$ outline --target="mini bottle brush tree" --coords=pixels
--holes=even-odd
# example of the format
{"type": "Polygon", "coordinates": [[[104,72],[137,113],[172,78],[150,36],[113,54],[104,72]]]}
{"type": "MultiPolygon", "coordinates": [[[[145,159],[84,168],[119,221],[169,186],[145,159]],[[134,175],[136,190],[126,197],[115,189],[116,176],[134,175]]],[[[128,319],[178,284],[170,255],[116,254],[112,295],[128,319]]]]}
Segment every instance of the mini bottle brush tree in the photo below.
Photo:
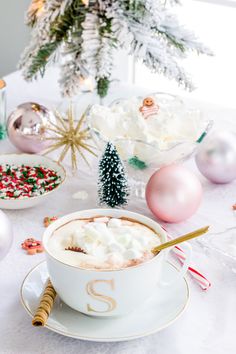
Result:
{"type": "Polygon", "coordinates": [[[127,178],[123,164],[114,145],[108,141],[104,153],[99,163],[99,171],[98,192],[100,204],[105,204],[112,208],[121,206],[127,204],[127,199],[129,192],[127,178]]]}
{"type": "Polygon", "coordinates": [[[96,82],[98,94],[102,97],[106,96],[111,81],[114,61],[118,49],[124,49],[136,59],[142,62],[152,71],[164,74],[170,79],[174,79],[181,85],[191,90],[193,86],[188,76],[178,63],[179,59],[185,58],[188,52],[193,51],[199,53],[212,54],[209,50],[197,40],[194,34],[179,23],[177,18],[171,11],[172,6],[178,4],[180,0],[37,0],[33,0],[27,14],[27,24],[32,28],[31,41],[23,54],[19,65],[23,70],[23,74],[26,80],[30,80],[40,74],[44,74],[47,64],[51,61],[63,57],[61,61],[61,77],[59,81],[63,94],[70,96],[75,95],[86,78],[92,78],[96,82]]]}

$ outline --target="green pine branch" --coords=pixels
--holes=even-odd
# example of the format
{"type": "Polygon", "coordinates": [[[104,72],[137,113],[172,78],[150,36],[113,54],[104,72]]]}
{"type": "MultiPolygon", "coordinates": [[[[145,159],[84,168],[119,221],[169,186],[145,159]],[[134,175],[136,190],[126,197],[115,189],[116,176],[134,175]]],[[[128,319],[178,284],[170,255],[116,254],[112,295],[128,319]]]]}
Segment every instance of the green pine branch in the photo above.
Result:
{"type": "MultiPolygon", "coordinates": [[[[102,25],[100,25],[99,30],[100,37],[109,38],[110,42],[111,49],[117,45],[117,38],[115,38],[112,34],[112,19],[107,17],[103,14],[104,15],[100,15],[100,18],[102,25]]],[[[97,91],[98,95],[102,98],[106,96],[108,92],[110,84],[110,77],[96,77],[97,87],[97,91]]]]}
{"type": "Polygon", "coordinates": [[[43,75],[45,71],[46,66],[50,58],[55,52],[58,48],[62,42],[67,40],[73,27],[78,28],[84,20],[87,9],[84,5],[81,0],[74,0],[71,4],[65,11],[63,15],[58,16],[50,26],[50,35],[51,41],[42,46],[39,50],[37,54],[33,57],[31,65],[28,71],[28,80],[36,76],[39,71],[43,75]]]}
{"type": "Polygon", "coordinates": [[[143,1],[135,0],[126,0],[123,5],[125,10],[125,11],[132,12],[137,15],[141,17],[145,15],[146,9],[145,5],[143,1]]]}
{"type": "Polygon", "coordinates": [[[56,50],[59,44],[60,43],[53,41],[55,42],[48,43],[41,47],[38,52],[36,56],[33,59],[30,68],[29,67],[27,78],[30,79],[35,76],[36,76],[39,71],[43,77],[48,60],[51,56],[56,50]]]}
{"type": "Polygon", "coordinates": [[[51,37],[57,39],[55,40],[60,42],[63,40],[68,38],[69,31],[73,28],[72,27],[78,28],[78,27],[84,20],[87,10],[82,1],[83,0],[73,0],[73,1],[69,7],[68,7],[63,15],[59,16],[59,18],[52,23],[50,30],[51,37]]]}
{"type": "MultiPolygon", "coordinates": [[[[128,11],[130,16],[132,17],[133,21],[140,25],[144,24],[143,23],[143,19],[147,13],[148,14],[150,13],[149,12],[145,6],[146,5],[142,2],[144,1],[132,0],[134,1],[127,1],[126,5],[125,6],[126,11],[128,11]]],[[[168,33],[164,31],[162,31],[156,27],[152,26],[151,30],[155,31],[158,35],[160,35],[166,40],[170,43],[169,44],[177,48],[182,52],[186,52],[186,48],[183,42],[178,40],[177,38],[168,33]]]]}
{"type": "Polygon", "coordinates": [[[182,52],[185,52],[186,50],[186,48],[183,43],[179,41],[173,36],[172,36],[166,32],[155,28],[151,28],[156,30],[158,34],[162,35],[170,44],[177,48],[182,52]]]}
{"type": "Polygon", "coordinates": [[[97,91],[98,95],[102,98],[106,96],[108,92],[109,88],[110,82],[108,78],[104,77],[105,78],[99,78],[97,82],[97,91]]]}

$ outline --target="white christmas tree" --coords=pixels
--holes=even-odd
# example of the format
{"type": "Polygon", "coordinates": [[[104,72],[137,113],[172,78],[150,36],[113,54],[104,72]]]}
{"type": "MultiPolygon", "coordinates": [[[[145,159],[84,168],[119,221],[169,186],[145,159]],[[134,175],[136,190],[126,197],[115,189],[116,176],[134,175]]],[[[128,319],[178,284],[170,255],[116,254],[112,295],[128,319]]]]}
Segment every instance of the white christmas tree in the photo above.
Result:
{"type": "Polygon", "coordinates": [[[118,49],[124,49],[136,59],[144,63],[150,70],[166,75],[169,79],[174,79],[181,85],[188,89],[194,88],[188,76],[178,62],[181,58],[185,57],[190,50],[199,53],[212,54],[203,44],[199,42],[194,34],[179,23],[175,15],[171,12],[172,6],[178,4],[179,0],[36,0],[32,0],[27,16],[27,24],[32,27],[32,32],[30,44],[25,50],[20,61],[20,66],[23,70],[23,75],[27,81],[37,77],[38,73],[43,74],[48,63],[52,60],[56,60],[59,54],[63,56],[60,82],[63,94],[72,95],[76,93],[85,78],[92,77],[96,82],[99,96],[106,96],[112,76],[115,55],[118,49]]]}

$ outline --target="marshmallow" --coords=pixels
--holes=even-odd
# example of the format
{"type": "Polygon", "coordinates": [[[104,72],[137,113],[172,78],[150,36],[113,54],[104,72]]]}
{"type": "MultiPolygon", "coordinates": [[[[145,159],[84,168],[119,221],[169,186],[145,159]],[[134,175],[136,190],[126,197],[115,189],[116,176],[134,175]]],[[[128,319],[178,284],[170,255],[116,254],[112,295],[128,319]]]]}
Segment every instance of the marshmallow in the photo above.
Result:
{"type": "Polygon", "coordinates": [[[110,252],[114,252],[123,253],[125,251],[125,247],[121,244],[117,242],[114,242],[110,243],[108,247],[110,252]]]}
{"type": "Polygon", "coordinates": [[[79,247],[81,247],[86,253],[90,255],[94,255],[94,250],[97,245],[98,247],[98,244],[96,243],[89,242],[85,239],[83,239],[78,246],[79,247]]]}
{"type": "Polygon", "coordinates": [[[70,222],[56,230],[49,240],[48,248],[55,257],[69,264],[86,268],[117,269],[131,265],[130,261],[144,261],[144,255],[148,253],[152,257],[151,249],[160,244],[160,239],[156,233],[151,229],[137,222],[131,222],[124,219],[110,218],[97,218],[93,221],[83,221],[78,220],[70,222]],[[76,252],[65,250],[69,247],[80,247],[86,254],[80,252],[76,252]]]}
{"type": "Polygon", "coordinates": [[[141,247],[142,248],[146,248],[148,245],[150,241],[147,237],[143,236],[141,236],[137,238],[138,241],[141,247]]]}
{"type": "Polygon", "coordinates": [[[110,243],[115,242],[114,236],[112,232],[111,233],[107,227],[106,229],[101,232],[100,237],[100,242],[105,245],[109,245],[110,243]]]}
{"type": "Polygon", "coordinates": [[[123,233],[125,234],[118,234],[117,239],[118,242],[125,247],[129,246],[130,242],[130,235],[127,233],[123,233]]]}
{"type": "Polygon", "coordinates": [[[106,223],[98,222],[90,222],[89,225],[91,226],[100,233],[105,232],[106,232],[106,223]]]}
{"type": "Polygon", "coordinates": [[[113,218],[111,218],[108,223],[108,227],[119,227],[123,224],[122,223],[121,219],[113,218]]]}
{"type": "Polygon", "coordinates": [[[92,255],[100,259],[106,259],[106,257],[107,251],[105,246],[104,248],[104,246],[100,244],[100,245],[95,246],[97,247],[93,247],[93,249],[91,253],[92,253],[92,255]]]}
{"type": "Polygon", "coordinates": [[[71,236],[71,243],[75,245],[78,245],[83,237],[84,237],[84,230],[80,227],[76,229],[71,236]]]}
{"type": "Polygon", "coordinates": [[[143,254],[136,249],[132,248],[128,249],[127,251],[125,251],[124,255],[124,259],[127,260],[132,260],[141,258],[143,254]]]}
{"type": "Polygon", "coordinates": [[[109,221],[109,218],[105,217],[97,217],[99,218],[94,218],[94,222],[97,223],[105,223],[109,221]]]}
{"type": "Polygon", "coordinates": [[[112,267],[116,266],[116,268],[121,268],[124,262],[124,258],[123,257],[120,253],[116,252],[110,254],[108,254],[107,261],[107,263],[111,265],[112,267]]]}
{"type": "Polygon", "coordinates": [[[89,224],[85,225],[84,228],[85,235],[89,243],[90,241],[93,242],[95,241],[93,240],[97,240],[101,238],[100,237],[101,233],[93,226],[89,224]]]}
{"type": "Polygon", "coordinates": [[[141,251],[143,248],[141,244],[137,239],[133,238],[132,238],[130,242],[130,245],[132,249],[139,250],[141,251]]]}

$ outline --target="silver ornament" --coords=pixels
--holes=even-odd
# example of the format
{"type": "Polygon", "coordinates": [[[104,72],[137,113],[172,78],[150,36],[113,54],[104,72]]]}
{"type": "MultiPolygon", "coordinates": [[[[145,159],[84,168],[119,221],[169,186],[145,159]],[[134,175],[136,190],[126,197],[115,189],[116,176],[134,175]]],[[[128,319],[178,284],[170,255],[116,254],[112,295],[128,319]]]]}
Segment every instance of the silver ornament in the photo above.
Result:
{"type": "Polygon", "coordinates": [[[29,103],[24,103],[16,107],[16,108],[10,115],[7,122],[7,130],[9,138],[11,141],[20,151],[28,153],[38,153],[44,150],[50,145],[50,141],[44,139],[49,135],[47,128],[50,123],[55,123],[56,119],[54,113],[50,110],[43,106],[33,102],[27,102],[29,103]]]}
{"type": "Polygon", "coordinates": [[[216,132],[207,137],[203,143],[199,147],[195,159],[198,167],[200,171],[206,178],[215,183],[228,183],[232,181],[236,178],[236,134],[226,131],[216,132]]]}
{"type": "Polygon", "coordinates": [[[0,262],[2,258],[3,259],[9,250],[12,243],[13,238],[13,234],[11,224],[8,218],[5,213],[3,213],[0,209],[0,262]]]}

